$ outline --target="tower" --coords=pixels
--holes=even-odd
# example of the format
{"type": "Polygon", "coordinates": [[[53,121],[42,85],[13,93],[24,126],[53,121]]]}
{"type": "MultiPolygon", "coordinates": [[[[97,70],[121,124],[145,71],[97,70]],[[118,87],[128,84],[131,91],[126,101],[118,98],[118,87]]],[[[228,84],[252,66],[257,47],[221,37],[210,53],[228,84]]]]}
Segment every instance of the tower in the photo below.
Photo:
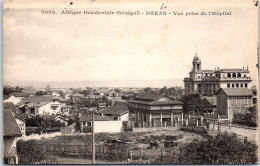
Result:
{"type": "Polygon", "coordinates": [[[191,71],[196,72],[200,72],[201,70],[201,61],[197,55],[197,53],[196,53],[192,63],[193,63],[193,70],[191,71]]]}

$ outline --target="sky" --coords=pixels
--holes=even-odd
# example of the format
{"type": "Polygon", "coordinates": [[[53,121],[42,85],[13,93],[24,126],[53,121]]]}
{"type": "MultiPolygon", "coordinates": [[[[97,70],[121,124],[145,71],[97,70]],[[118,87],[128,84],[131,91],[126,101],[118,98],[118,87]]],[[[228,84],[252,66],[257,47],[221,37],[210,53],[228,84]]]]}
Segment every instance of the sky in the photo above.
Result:
{"type": "MultiPolygon", "coordinates": [[[[250,2],[211,4],[213,3],[174,3],[166,1],[167,11],[181,11],[185,12],[196,11],[232,11],[232,16],[175,16],[171,15],[161,16],[143,15],[139,16],[117,15],[81,15],[41,14],[41,4],[5,4],[10,10],[4,10],[3,55],[3,78],[4,84],[13,83],[39,82],[102,81],[113,81],[120,80],[125,82],[139,80],[183,80],[191,70],[193,58],[196,51],[202,62],[202,69],[229,68],[241,68],[248,65],[255,83],[257,76],[257,70],[256,66],[257,60],[257,41],[258,37],[257,28],[257,8],[250,2]]],[[[64,10],[80,11],[84,10],[113,11],[144,11],[159,10],[161,3],[154,2],[148,5],[143,3],[135,3],[130,5],[119,1],[115,3],[86,3],[82,5],[76,0],[72,6],[59,0],[60,4],[54,7],[57,14],[64,10]]],[[[42,1],[44,8],[53,7],[53,4],[42,1]]]]}

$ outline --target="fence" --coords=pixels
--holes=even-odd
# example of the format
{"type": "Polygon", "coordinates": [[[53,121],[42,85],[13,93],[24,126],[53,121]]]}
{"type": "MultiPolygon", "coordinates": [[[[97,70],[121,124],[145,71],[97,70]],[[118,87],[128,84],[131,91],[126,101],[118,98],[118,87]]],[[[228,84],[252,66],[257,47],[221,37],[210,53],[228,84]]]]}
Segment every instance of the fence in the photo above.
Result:
{"type": "MultiPolygon", "coordinates": [[[[98,144],[100,145],[95,145],[95,152],[96,158],[104,159],[109,160],[125,161],[129,159],[133,160],[137,160],[141,159],[144,160],[160,155],[166,155],[170,149],[168,147],[168,149],[163,147],[153,148],[142,149],[130,147],[129,145],[116,145],[98,144]]],[[[82,144],[40,144],[43,153],[45,153],[64,156],[70,156],[68,155],[76,156],[80,156],[91,157],[92,155],[92,145],[82,144]]]]}

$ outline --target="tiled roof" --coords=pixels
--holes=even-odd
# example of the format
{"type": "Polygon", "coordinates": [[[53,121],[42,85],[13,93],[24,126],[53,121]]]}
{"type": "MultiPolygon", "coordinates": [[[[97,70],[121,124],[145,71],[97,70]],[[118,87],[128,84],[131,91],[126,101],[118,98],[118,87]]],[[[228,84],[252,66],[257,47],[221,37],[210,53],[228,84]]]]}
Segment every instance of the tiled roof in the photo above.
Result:
{"type": "Polygon", "coordinates": [[[9,109],[13,111],[15,110],[15,108],[14,104],[10,102],[5,102],[7,103],[3,103],[3,109],[9,109]]]}
{"type": "Polygon", "coordinates": [[[32,107],[37,106],[41,106],[46,104],[52,100],[52,99],[56,99],[62,101],[67,101],[62,98],[57,96],[48,95],[44,95],[42,96],[30,96],[24,100],[18,103],[17,106],[20,106],[27,103],[28,104],[29,104],[28,106],[32,107]]]}
{"type": "Polygon", "coordinates": [[[12,94],[16,97],[27,97],[31,94],[20,92],[15,92],[12,94]]]}
{"type": "Polygon", "coordinates": [[[136,103],[140,104],[155,105],[182,105],[183,103],[177,100],[173,100],[173,99],[169,101],[155,101],[139,100],[132,99],[128,101],[130,102],[128,103],[136,103]]]}
{"type": "Polygon", "coordinates": [[[145,93],[140,95],[134,98],[137,100],[150,100],[154,101],[154,100],[158,99],[158,98],[163,96],[163,94],[155,93],[154,93],[148,92],[150,93],[145,93]]]}
{"type": "Polygon", "coordinates": [[[216,106],[217,104],[217,98],[215,96],[211,97],[206,97],[206,96],[201,99],[203,99],[207,100],[211,105],[216,106]]]}
{"type": "Polygon", "coordinates": [[[112,106],[108,107],[104,110],[99,113],[107,114],[108,116],[108,114],[111,115],[119,115],[129,112],[129,111],[127,107],[121,107],[112,106]]]}
{"type": "Polygon", "coordinates": [[[10,95],[3,95],[3,100],[9,99],[10,95]]]}
{"type": "Polygon", "coordinates": [[[4,131],[4,136],[16,136],[14,137],[22,136],[22,134],[12,114],[10,110],[8,109],[3,109],[3,115],[4,127],[3,125],[4,131]]]}
{"type": "MultiPolygon", "coordinates": [[[[94,117],[94,121],[110,121],[113,120],[109,117],[104,117],[95,115],[94,117]]],[[[84,115],[80,117],[79,120],[81,122],[91,122],[92,120],[92,116],[88,116],[84,115]]]]}
{"type": "Polygon", "coordinates": [[[248,88],[223,88],[219,89],[216,93],[216,94],[220,93],[218,92],[222,90],[224,91],[224,94],[225,92],[227,96],[253,96],[253,95],[252,91],[248,88]]]}
{"type": "Polygon", "coordinates": [[[22,93],[26,93],[31,95],[35,95],[37,92],[37,90],[35,89],[24,89],[20,91],[24,92],[22,93]]]}

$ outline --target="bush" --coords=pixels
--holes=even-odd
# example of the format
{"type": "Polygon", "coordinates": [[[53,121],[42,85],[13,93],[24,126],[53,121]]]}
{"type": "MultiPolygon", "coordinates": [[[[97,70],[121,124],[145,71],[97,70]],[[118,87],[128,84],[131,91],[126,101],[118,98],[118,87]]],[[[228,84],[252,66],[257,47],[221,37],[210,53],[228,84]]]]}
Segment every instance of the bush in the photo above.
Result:
{"type": "Polygon", "coordinates": [[[225,133],[214,137],[207,135],[203,141],[195,140],[188,144],[184,144],[181,148],[180,146],[178,151],[175,153],[170,153],[163,157],[163,160],[159,159],[155,159],[152,163],[154,164],[158,163],[163,164],[256,164],[258,160],[257,152],[258,146],[254,143],[249,141],[245,142],[238,138],[236,134],[225,133]]]}
{"type": "Polygon", "coordinates": [[[46,154],[42,152],[41,146],[37,140],[30,140],[26,141],[20,140],[17,143],[17,153],[20,158],[20,163],[18,164],[29,164],[42,161],[43,160],[47,159],[47,158],[46,154]]]}

